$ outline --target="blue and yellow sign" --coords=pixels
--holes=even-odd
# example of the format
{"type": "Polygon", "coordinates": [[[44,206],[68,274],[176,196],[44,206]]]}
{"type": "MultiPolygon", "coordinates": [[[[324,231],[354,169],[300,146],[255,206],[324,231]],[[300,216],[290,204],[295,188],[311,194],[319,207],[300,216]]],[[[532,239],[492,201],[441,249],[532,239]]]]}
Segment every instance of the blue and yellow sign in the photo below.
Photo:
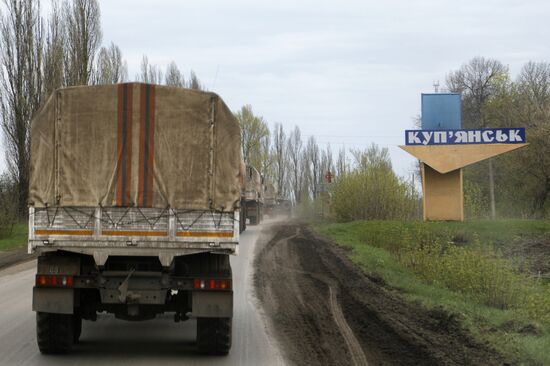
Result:
{"type": "Polygon", "coordinates": [[[455,145],[478,144],[517,144],[526,142],[525,128],[495,128],[491,129],[471,129],[449,130],[405,130],[405,145],[455,145]]]}
{"type": "Polygon", "coordinates": [[[471,164],[526,146],[526,133],[524,128],[461,129],[461,94],[445,93],[422,94],[422,105],[421,130],[405,130],[405,144],[400,147],[421,161],[423,196],[423,210],[424,220],[464,220],[463,175],[462,168],[471,164]]]}

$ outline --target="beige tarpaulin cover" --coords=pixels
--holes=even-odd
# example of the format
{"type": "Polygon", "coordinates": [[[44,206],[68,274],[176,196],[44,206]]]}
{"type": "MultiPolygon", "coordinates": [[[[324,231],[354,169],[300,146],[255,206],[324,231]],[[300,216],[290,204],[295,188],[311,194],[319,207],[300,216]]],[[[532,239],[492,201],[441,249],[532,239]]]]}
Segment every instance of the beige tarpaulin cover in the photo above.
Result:
{"type": "Polygon", "coordinates": [[[272,183],[267,183],[265,186],[264,198],[267,200],[269,199],[271,200],[275,200],[277,197],[277,190],[274,184],[272,183]]]}
{"type": "Polygon", "coordinates": [[[241,183],[240,168],[241,157],[239,125],[229,109],[216,94],[179,88],[135,83],[112,85],[74,87],[57,90],[49,99],[33,121],[31,131],[31,151],[30,204],[36,206],[127,207],[131,206],[165,208],[232,210],[239,204],[241,183]]]}
{"type": "Polygon", "coordinates": [[[246,171],[246,180],[245,187],[246,191],[253,191],[260,194],[262,189],[261,176],[257,169],[252,166],[248,165],[246,171]]]}

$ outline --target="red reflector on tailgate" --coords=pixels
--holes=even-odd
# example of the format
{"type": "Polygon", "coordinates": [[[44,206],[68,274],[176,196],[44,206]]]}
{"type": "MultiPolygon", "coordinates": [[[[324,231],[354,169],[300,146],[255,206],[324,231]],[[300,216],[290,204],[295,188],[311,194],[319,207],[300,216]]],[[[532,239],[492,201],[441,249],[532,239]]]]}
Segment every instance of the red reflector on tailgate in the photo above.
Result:
{"type": "Polygon", "coordinates": [[[194,286],[193,284],[194,289],[215,290],[227,290],[231,289],[231,280],[227,279],[194,279],[194,286]]]}
{"type": "Polygon", "coordinates": [[[73,287],[74,281],[73,276],[67,275],[36,275],[36,286],[41,287],[64,287],[68,288],[73,287]]]}

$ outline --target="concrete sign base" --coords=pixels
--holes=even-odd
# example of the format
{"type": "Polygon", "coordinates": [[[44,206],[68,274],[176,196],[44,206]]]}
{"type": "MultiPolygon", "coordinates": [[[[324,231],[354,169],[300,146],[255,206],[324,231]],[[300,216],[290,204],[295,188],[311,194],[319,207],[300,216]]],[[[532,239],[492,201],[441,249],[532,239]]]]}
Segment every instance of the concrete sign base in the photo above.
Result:
{"type": "Polygon", "coordinates": [[[462,169],[457,169],[444,174],[440,173],[426,164],[421,163],[422,181],[424,195],[423,200],[423,217],[425,221],[464,221],[463,188],[463,174],[462,169]]]}
{"type": "Polygon", "coordinates": [[[423,197],[423,214],[424,220],[459,221],[464,221],[463,196],[463,181],[462,168],[471,164],[520,148],[529,145],[525,143],[518,143],[516,144],[483,144],[461,145],[418,146],[404,145],[399,147],[421,160],[423,197]]]}

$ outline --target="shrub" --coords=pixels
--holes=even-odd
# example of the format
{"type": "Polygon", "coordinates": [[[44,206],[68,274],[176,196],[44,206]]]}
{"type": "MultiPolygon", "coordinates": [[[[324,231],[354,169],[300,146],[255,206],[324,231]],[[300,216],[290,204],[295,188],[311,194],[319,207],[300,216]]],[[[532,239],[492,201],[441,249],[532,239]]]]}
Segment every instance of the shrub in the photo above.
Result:
{"type": "Polygon", "coordinates": [[[0,239],[11,235],[15,224],[17,221],[17,193],[15,184],[9,179],[7,175],[2,175],[0,178],[0,239]]]}
{"type": "Polygon", "coordinates": [[[480,243],[478,237],[458,228],[450,229],[431,223],[410,222],[406,223],[394,222],[374,222],[370,225],[362,225],[358,234],[359,239],[366,244],[387,250],[402,264],[411,270],[426,282],[442,286],[460,293],[478,303],[500,309],[510,309],[518,311],[528,318],[544,321],[550,321],[550,288],[516,269],[510,261],[504,258],[487,243],[480,243]],[[467,241],[469,245],[463,246],[467,241]]]}
{"type": "Polygon", "coordinates": [[[387,150],[373,146],[365,151],[354,151],[357,162],[355,169],[337,178],[332,188],[332,209],[337,219],[341,221],[364,220],[381,220],[401,218],[413,218],[419,216],[420,198],[412,183],[408,183],[399,178],[393,171],[387,150]]]}

